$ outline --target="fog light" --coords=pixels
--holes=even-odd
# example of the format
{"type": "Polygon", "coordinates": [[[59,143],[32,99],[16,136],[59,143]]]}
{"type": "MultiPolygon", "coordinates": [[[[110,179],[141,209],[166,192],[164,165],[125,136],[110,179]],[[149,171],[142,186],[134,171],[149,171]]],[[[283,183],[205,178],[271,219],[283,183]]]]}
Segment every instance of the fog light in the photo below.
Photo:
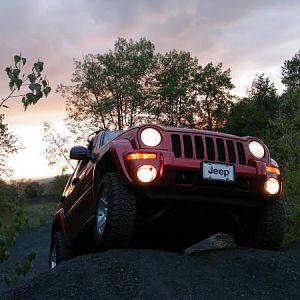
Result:
{"type": "Polygon", "coordinates": [[[280,188],[280,186],[278,180],[274,178],[270,178],[266,181],[265,186],[265,188],[266,192],[272,195],[274,195],[278,193],[280,188]]]}
{"type": "Polygon", "coordinates": [[[156,178],[157,172],[155,167],[151,165],[144,165],[140,167],[137,172],[137,176],[140,181],[146,183],[153,181],[156,178]]]}

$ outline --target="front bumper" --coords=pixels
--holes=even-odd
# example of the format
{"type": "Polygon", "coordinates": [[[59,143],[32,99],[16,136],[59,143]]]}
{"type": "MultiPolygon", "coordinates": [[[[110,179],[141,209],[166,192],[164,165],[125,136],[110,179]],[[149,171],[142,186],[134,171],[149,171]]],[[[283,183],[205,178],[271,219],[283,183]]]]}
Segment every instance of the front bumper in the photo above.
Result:
{"type": "Polygon", "coordinates": [[[234,164],[235,174],[235,182],[231,183],[203,180],[202,175],[201,168],[203,161],[195,159],[175,158],[173,153],[169,151],[148,151],[157,154],[157,158],[148,160],[137,160],[127,161],[124,159],[126,169],[127,179],[133,187],[145,193],[148,198],[167,199],[167,198],[182,199],[187,198],[195,200],[206,199],[212,201],[218,201],[215,199],[250,199],[250,201],[263,200],[276,200],[280,198],[282,193],[282,180],[281,175],[266,172],[266,163],[262,161],[256,160],[249,161],[247,165],[234,164]],[[141,183],[137,177],[136,173],[139,167],[145,164],[149,164],[154,166],[157,170],[157,176],[151,183],[141,183]],[[280,189],[278,193],[274,195],[269,195],[265,190],[265,183],[267,179],[272,177],[275,178],[280,182],[280,189]]]}

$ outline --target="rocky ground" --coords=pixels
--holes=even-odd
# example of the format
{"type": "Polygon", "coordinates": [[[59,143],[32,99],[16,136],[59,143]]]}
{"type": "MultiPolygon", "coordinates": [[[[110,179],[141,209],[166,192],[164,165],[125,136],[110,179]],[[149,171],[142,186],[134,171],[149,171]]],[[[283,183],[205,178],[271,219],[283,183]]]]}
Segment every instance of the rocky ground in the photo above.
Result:
{"type": "Polygon", "coordinates": [[[13,267],[15,259],[20,258],[25,255],[27,251],[34,249],[38,252],[33,271],[27,277],[16,282],[12,288],[8,289],[4,284],[0,282],[0,299],[118,299],[300,299],[300,240],[277,252],[261,250],[229,247],[217,236],[203,242],[181,254],[150,250],[136,250],[132,249],[112,250],[102,253],[92,254],[76,258],[60,265],[53,270],[47,271],[47,260],[49,240],[49,226],[44,226],[33,231],[23,234],[18,240],[12,252],[12,259],[0,266],[0,273],[5,274],[13,267]]]}

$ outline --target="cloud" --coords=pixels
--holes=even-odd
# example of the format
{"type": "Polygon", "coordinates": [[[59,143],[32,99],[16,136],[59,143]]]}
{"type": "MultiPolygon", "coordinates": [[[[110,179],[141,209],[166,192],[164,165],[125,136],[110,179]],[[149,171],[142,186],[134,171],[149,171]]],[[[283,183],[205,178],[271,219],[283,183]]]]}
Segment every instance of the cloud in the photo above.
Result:
{"type": "MultiPolygon", "coordinates": [[[[250,85],[256,74],[264,73],[280,87],[280,68],[285,60],[290,58],[299,50],[300,40],[300,28],[299,24],[300,4],[299,0],[254,0],[250,1],[232,0],[77,0],[12,0],[8,1],[0,0],[0,66],[2,70],[12,63],[13,55],[21,51],[28,59],[28,66],[38,59],[45,61],[46,73],[53,90],[50,96],[24,113],[21,104],[14,100],[9,103],[11,107],[6,113],[6,121],[13,130],[34,126],[41,128],[43,120],[59,123],[64,117],[64,102],[60,95],[54,93],[57,84],[70,82],[73,70],[73,58],[82,59],[87,53],[103,53],[113,48],[117,37],[133,38],[135,41],[142,37],[150,39],[155,45],[157,51],[163,53],[173,49],[190,51],[193,56],[197,56],[201,64],[223,62],[224,68],[231,68],[234,83],[237,87],[236,92],[242,95],[250,85]]],[[[7,79],[5,73],[0,71],[0,99],[8,93],[7,79]]],[[[24,143],[31,141],[26,139],[24,143]]]]}
{"type": "MultiPolygon", "coordinates": [[[[73,58],[80,59],[88,53],[103,53],[112,48],[117,37],[138,39],[143,36],[154,42],[158,52],[165,52],[173,49],[190,51],[203,65],[211,61],[215,63],[222,61],[226,68],[231,68],[238,85],[246,86],[241,81],[248,77],[248,85],[255,75],[265,71],[279,83],[280,79],[280,67],[285,59],[289,58],[298,50],[300,33],[298,23],[300,12],[300,3],[296,0],[281,1],[261,0],[248,1],[232,0],[217,0],[213,1],[195,0],[151,0],[104,0],[42,1],[22,0],[0,1],[0,34],[2,42],[0,56],[1,65],[5,66],[11,64],[13,55],[21,50],[31,64],[36,58],[45,61],[46,71],[54,91],[57,83],[69,83],[73,70],[73,58]]],[[[7,92],[5,73],[0,73],[0,88],[1,96],[7,92]]],[[[53,99],[54,104],[63,101],[58,96],[53,99]]]]}

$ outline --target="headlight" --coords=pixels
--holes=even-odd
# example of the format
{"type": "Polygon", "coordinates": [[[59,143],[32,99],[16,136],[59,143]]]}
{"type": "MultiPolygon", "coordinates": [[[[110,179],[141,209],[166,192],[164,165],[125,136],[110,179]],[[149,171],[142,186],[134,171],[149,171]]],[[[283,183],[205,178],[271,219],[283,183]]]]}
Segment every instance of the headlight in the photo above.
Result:
{"type": "Polygon", "coordinates": [[[270,194],[270,195],[274,195],[278,193],[280,189],[280,186],[278,180],[274,178],[270,178],[266,181],[265,186],[265,188],[266,192],[270,194]]]}
{"type": "Polygon", "coordinates": [[[141,133],[141,139],[143,143],[147,146],[155,147],[156,146],[160,144],[161,140],[161,136],[159,132],[156,129],[152,128],[145,128],[141,133]]]}
{"type": "Polygon", "coordinates": [[[151,165],[144,165],[140,167],[137,172],[137,176],[140,181],[144,183],[148,183],[152,181],[156,178],[157,172],[155,167],[151,165]]]}
{"type": "Polygon", "coordinates": [[[249,148],[251,152],[256,158],[260,159],[264,157],[265,153],[263,146],[258,142],[256,141],[251,141],[249,144],[249,148]]]}

